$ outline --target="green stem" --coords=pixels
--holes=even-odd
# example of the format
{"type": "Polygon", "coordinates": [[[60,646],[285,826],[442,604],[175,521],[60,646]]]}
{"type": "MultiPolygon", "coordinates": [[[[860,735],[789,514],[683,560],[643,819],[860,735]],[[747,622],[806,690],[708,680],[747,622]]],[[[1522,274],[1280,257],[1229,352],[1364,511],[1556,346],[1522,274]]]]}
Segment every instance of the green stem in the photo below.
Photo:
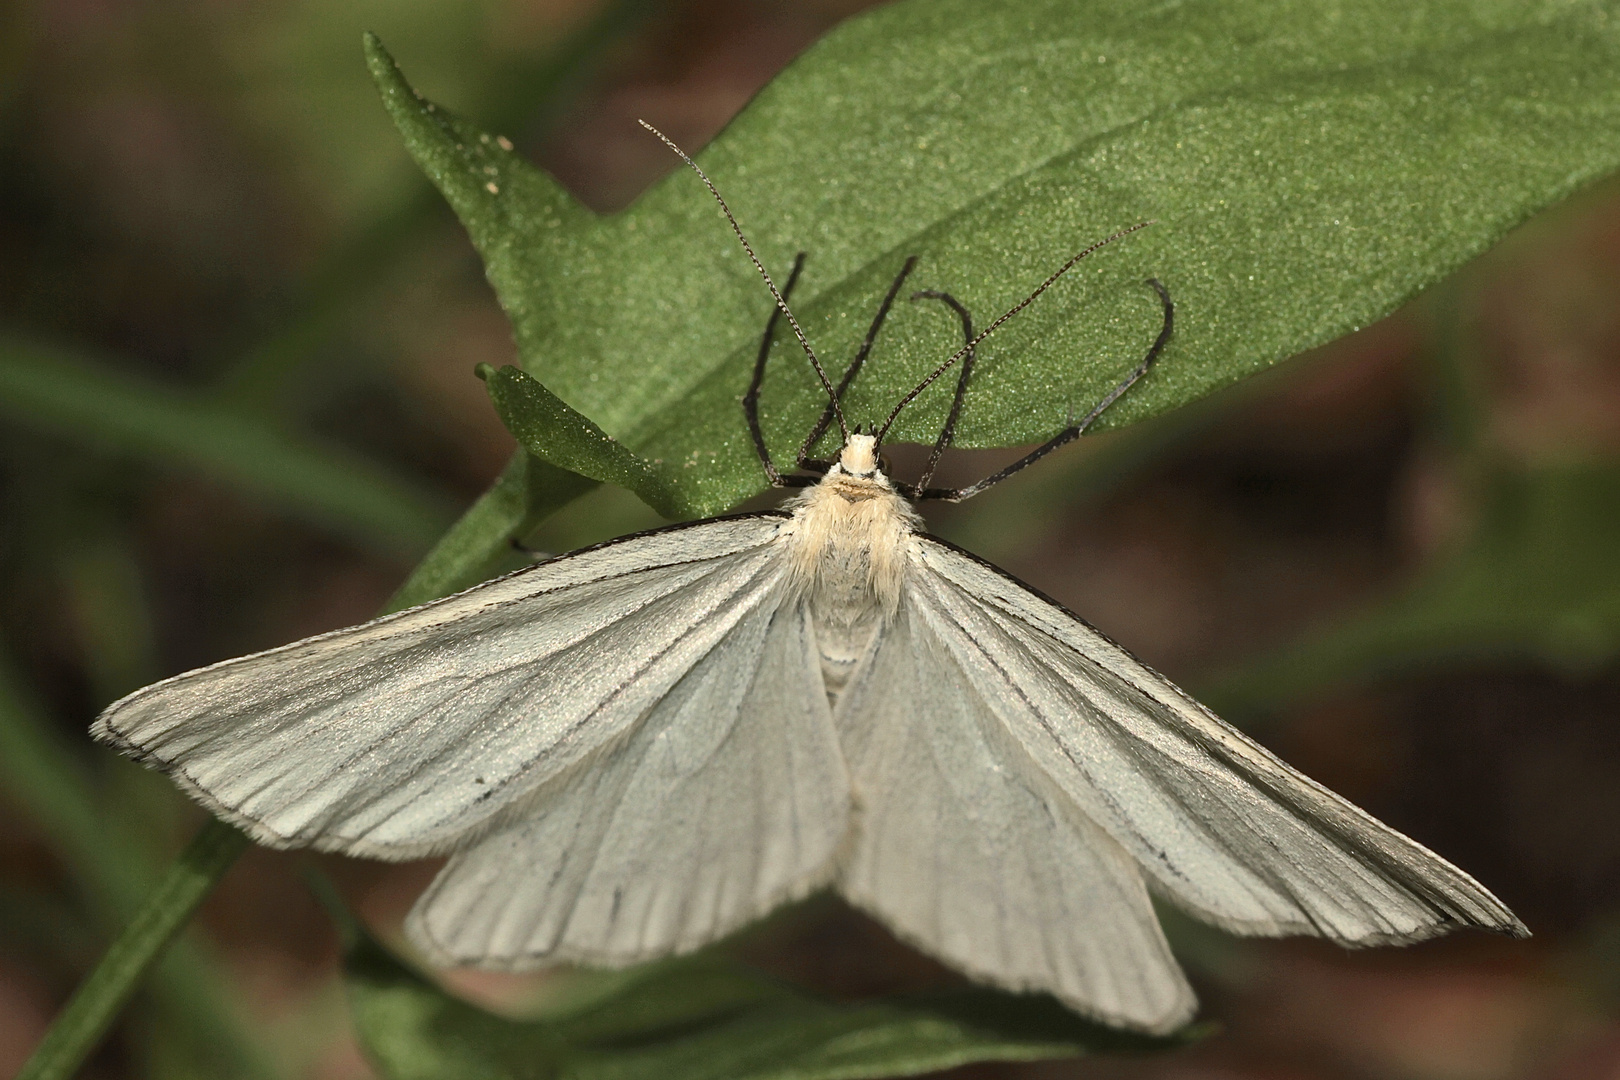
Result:
{"type": "Polygon", "coordinates": [[[144,973],[249,843],[248,837],[229,825],[215,819],[206,824],[174,863],[150,897],[67,1004],[16,1080],[65,1080],[77,1070],[137,988],[144,973]]]}
{"type": "MultiPolygon", "coordinates": [[[[102,927],[117,930],[137,911],[159,879],[159,870],[123,830],[109,830],[91,782],[67,742],[59,737],[4,653],[0,651],[0,786],[32,820],[87,896],[102,927]]],[[[219,992],[213,969],[194,943],[176,942],[153,970],[150,983],[154,1007],[185,1040],[187,1053],[198,1063],[206,1062],[213,1075],[266,1079],[276,1072],[243,1034],[219,992]]]]}

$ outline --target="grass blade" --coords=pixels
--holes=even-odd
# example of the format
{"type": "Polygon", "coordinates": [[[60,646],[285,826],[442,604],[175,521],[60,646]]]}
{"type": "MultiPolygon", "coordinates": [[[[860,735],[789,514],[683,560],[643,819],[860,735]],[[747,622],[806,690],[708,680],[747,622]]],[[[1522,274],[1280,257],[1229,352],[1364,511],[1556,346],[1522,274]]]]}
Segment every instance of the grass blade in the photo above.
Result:
{"type": "Polygon", "coordinates": [[[408,481],[340,449],[328,447],[210,403],[202,398],[100,365],[57,348],[0,337],[0,410],[14,421],[127,454],[196,471],[265,498],[310,521],[332,529],[374,549],[407,556],[422,552],[451,519],[448,506],[408,481]]]}
{"type": "Polygon", "coordinates": [[[164,878],[84,983],[78,988],[16,1080],[66,1080],[80,1067],[135,991],[143,975],[250,841],[242,832],[215,819],[206,824],[166,873],[164,878]]]}

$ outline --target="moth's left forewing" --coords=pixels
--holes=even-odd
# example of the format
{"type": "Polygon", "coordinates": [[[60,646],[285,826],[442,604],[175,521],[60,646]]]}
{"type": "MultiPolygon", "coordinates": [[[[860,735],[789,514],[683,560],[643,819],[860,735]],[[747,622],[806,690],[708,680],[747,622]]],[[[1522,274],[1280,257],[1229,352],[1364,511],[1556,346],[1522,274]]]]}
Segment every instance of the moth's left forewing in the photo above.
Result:
{"type": "Polygon", "coordinates": [[[1163,894],[1207,921],[1244,935],[1317,934],[1351,945],[1418,940],[1466,924],[1523,935],[1524,927],[1503,904],[1463,871],[1306,777],[1199,705],[1179,688],[1064,609],[981,560],[932,538],[922,538],[914,577],[920,609],[932,613],[945,641],[968,660],[965,666],[1017,739],[1084,812],[1131,852],[1163,894]]]}
{"type": "Polygon", "coordinates": [[[166,772],[207,808],[275,847],[311,846],[365,857],[416,858],[446,850],[494,823],[534,788],[624,734],[683,674],[725,640],[733,627],[776,594],[782,573],[778,515],[755,515],[682,525],[576,552],[397,615],[186,673],[138,691],[108,707],[91,730],[96,738],[166,772]]]}

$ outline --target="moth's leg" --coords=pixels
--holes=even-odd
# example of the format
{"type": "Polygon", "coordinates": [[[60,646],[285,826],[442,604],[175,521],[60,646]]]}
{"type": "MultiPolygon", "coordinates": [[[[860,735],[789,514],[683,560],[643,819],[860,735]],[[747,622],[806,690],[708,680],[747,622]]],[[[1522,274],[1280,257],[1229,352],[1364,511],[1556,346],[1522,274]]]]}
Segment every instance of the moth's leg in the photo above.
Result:
{"type": "Polygon", "coordinates": [[[808,454],[826,431],[835,415],[835,403],[841,401],[843,395],[863,366],[874,344],[876,338],[904,282],[914,267],[918,257],[910,255],[892,283],[879,308],[860,348],[838,383],[833,397],[801,446],[796,457],[796,467],[809,469],[813,464],[808,454]]]}
{"type": "MultiPolygon", "coordinates": [[[[756,451],[769,481],[775,487],[784,487],[784,481],[771,459],[761,428],[758,412],[758,402],[772,342],[781,312],[781,306],[773,306],[764,332],[750,384],[742,399],[742,403],[756,451]]],[[[782,291],[784,303],[793,290],[804,265],[806,253],[801,251],[796,256],[792,271],[782,291]]]]}
{"type": "Polygon", "coordinates": [[[1163,305],[1163,325],[1157,338],[1137,367],[1099,402],[1084,418],[1068,427],[1053,438],[1013,464],[974,484],[960,489],[929,489],[916,494],[914,498],[959,502],[978,494],[1037,461],[1054,450],[1080,437],[1099,416],[1133,386],[1149,369],[1171,337],[1173,329],[1174,305],[1165,287],[1155,278],[1145,282],[1156,291],[1163,305]]]}
{"type": "Polygon", "coordinates": [[[971,348],[973,337],[971,316],[965,307],[950,294],[938,291],[926,290],[912,294],[910,300],[931,299],[939,300],[953,309],[960,318],[965,343],[969,348],[962,360],[960,373],[949,414],[921,474],[911,489],[912,493],[925,491],[943,454],[954,438],[954,429],[961,411],[975,358],[975,351],[971,348]]]}

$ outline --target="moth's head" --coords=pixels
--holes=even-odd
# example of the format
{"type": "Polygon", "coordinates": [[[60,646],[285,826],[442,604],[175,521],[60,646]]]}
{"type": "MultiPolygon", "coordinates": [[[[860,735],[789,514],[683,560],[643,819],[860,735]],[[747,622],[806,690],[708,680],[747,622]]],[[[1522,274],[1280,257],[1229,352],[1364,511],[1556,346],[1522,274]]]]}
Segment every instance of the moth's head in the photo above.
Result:
{"type": "Polygon", "coordinates": [[[869,434],[861,434],[857,432],[850,435],[840,454],[838,465],[840,472],[859,478],[871,478],[878,474],[879,468],[877,453],[877,436],[869,434]]]}

